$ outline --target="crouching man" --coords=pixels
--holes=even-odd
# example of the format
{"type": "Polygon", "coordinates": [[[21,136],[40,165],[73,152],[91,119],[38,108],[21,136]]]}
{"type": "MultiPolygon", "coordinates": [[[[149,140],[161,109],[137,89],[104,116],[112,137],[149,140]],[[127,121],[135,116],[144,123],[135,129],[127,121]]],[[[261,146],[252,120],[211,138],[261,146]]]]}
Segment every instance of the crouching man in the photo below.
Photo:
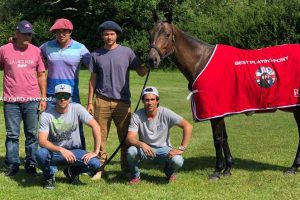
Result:
{"type": "Polygon", "coordinates": [[[168,109],[159,105],[159,95],[157,89],[154,87],[147,87],[143,90],[142,97],[144,107],[133,114],[128,130],[128,134],[126,140],[127,144],[131,146],[128,150],[127,154],[127,158],[131,174],[130,184],[136,184],[140,182],[140,176],[139,163],[156,162],[160,163],[163,167],[164,172],[168,180],[172,181],[176,180],[175,172],[182,167],[184,160],[182,155],[187,147],[192,134],[192,125],[180,116],[168,109]],[[183,131],[183,137],[181,144],[178,148],[172,148],[170,141],[170,128],[175,125],[179,126],[183,131]]]}
{"type": "Polygon", "coordinates": [[[57,171],[57,166],[67,166],[64,171],[65,176],[69,179],[69,182],[74,184],[79,183],[79,174],[89,172],[92,176],[100,167],[100,162],[97,156],[100,150],[101,137],[99,125],[91,115],[80,104],[74,103],[70,103],[71,94],[71,86],[64,84],[60,84],[55,87],[55,91],[56,105],[48,108],[41,116],[38,138],[39,144],[41,148],[38,149],[36,153],[36,158],[45,178],[45,188],[50,189],[55,189],[55,174],[57,171]],[[79,128],[79,122],[83,122],[92,128],[92,130],[94,141],[94,151],[89,153],[82,149],[79,128]]]}

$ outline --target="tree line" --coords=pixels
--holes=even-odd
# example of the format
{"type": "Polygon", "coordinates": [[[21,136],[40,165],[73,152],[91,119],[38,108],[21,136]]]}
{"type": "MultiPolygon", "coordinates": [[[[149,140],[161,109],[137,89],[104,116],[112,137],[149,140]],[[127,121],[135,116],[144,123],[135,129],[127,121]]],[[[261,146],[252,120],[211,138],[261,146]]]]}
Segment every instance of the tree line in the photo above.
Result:
{"type": "MultiPolygon", "coordinates": [[[[251,49],[280,44],[289,43],[299,43],[300,37],[300,0],[213,0],[146,0],[57,0],[0,0],[0,45],[7,43],[8,38],[13,35],[17,24],[20,20],[25,19],[33,23],[36,34],[33,39],[33,43],[38,46],[48,40],[53,38],[53,34],[48,31],[55,19],[64,17],[70,19],[74,25],[74,30],[72,36],[74,39],[86,45],[91,52],[98,47],[102,46],[102,40],[96,30],[99,24],[107,20],[112,20],[117,22],[123,28],[124,32],[119,39],[119,43],[130,46],[143,59],[145,59],[148,51],[148,32],[153,25],[152,12],[155,8],[163,20],[163,13],[172,10],[174,18],[173,22],[181,29],[191,35],[212,44],[222,43],[238,47],[251,49]]],[[[170,59],[165,64],[171,66],[170,59]]]]}

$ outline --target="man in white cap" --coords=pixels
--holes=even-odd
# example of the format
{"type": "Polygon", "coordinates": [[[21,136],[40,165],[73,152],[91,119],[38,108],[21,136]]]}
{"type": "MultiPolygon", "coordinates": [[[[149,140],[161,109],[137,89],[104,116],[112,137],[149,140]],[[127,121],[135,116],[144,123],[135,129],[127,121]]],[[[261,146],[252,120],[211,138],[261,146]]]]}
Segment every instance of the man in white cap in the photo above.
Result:
{"type": "MultiPolygon", "coordinates": [[[[81,63],[88,67],[90,59],[90,53],[85,45],[71,38],[72,33],[73,29],[73,25],[71,21],[67,19],[63,18],[58,18],[49,30],[54,33],[56,38],[45,43],[40,47],[44,57],[47,59],[48,76],[47,77],[47,97],[55,97],[54,91],[55,87],[59,84],[67,84],[71,86],[72,90],[72,102],[81,103],[80,99],[79,90],[79,74],[81,63]]],[[[80,134],[82,142],[82,148],[86,149],[85,141],[82,124],[80,122],[80,134]]]]}
{"type": "Polygon", "coordinates": [[[147,87],[143,90],[142,97],[144,107],[134,113],[131,119],[126,140],[127,144],[130,146],[127,152],[127,158],[131,173],[131,177],[130,184],[136,184],[140,182],[140,173],[139,166],[141,162],[156,162],[162,165],[165,174],[168,180],[171,182],[176,180],[175,172],[182,167],[184,161],[182,155],[186,149],[190,140],[192,133],[192,125],[180,116],[172,111],[159,105],[159,95],[157,89],[154,87],[147,87]],[[170,142],[170,128],[175,125],[179,126],[183,131],[183,136],[181,144],[178,148],[173,148],[170,142]]]}
{"type": "Polygon", "coordinates": [[[38,135],[38,139],[40,147],[36,153],[36,159],[43,173],[46,183],[45,188],[50,189],[54,189],[55,179],[54,175],[57,170],[57,166],[63,165],[64,166],[70,166],[64,170],[64,173],[69,180],[69,182],[75,184],[79,182],[79,174],[89,172],[92,176],[100,167],[100,163],[97,157],[100,150],[101,137],[100,132],[100,127],[94,118],[88,113],[84,107],[77,103],[70,103],[71,93],[71,86],[64,84],[60,84],[55,87],[55,93],[56,103],[55,107],[50,107],[41,115],[40,126],[38,135]],[[92,128],[92,130],[94,141],[94,150],[90,153],[82,149],[82,145],[79,130],[79,122],[85,123],[92,128]]]}
{"type": "Polygon", "coordinates": [[[26,172],[31,175],[36,175],[36,165],[35,152],[37,148],[37,140],[36,136],[38,120],[38,110],[46,110],[46,82],[45,67],[41,53],[39,48],[31,44],[32,37],[35,33],[31,23],[26,20],[22,20],[17,26],[15,33],[15,39],[7,44],[0,47],[0,70],[4,70],[3,83],[4,119],[5,117],[6,133],[6,137],[5,146],[6,148],[5,163],[7,167],[6,176],[13,176],[18,172],[20,164],[19,151],[19,138],[22,120],[24,124],[25,144],[25,151],[26,155],[24,164],[26,172]]]}

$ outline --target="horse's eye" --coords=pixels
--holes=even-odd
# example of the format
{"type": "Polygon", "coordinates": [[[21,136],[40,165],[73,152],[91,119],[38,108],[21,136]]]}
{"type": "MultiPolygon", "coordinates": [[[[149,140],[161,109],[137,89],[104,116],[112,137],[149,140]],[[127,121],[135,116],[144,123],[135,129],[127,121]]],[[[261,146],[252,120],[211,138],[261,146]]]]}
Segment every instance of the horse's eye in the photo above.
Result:
{"type": "Polygon", "coordinates": [[[170,37],[171,34],[167,34],[166,36],[167,38],[170,37]]]}

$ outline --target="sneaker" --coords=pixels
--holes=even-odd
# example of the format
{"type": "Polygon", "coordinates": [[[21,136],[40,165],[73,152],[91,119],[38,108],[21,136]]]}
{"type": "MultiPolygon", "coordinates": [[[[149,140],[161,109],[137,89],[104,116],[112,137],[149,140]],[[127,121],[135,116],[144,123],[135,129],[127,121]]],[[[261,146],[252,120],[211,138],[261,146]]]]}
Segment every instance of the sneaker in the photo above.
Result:
{"type": "Polygon", "coordinates": [[[4,175],[7,176],[14,176],[19,170],[19,168],[13,168],[9,167],[9,169],[8,167],[4,175]]]}
{"type": "Polygon", "coordinates": [[[51,190],[55,189],[55,179],[54,178],[50,178],[50,179],[45,180],[45,187],[44,185],[45,189],[47,189],[51,190]]]}
{"type": "Polygon", "coordinates": [[[95,180],[100,180],[104,171],[100,171],[98,172],[92,176],[91,180],[97,181],[95,180]]]}
{"type": "Polygon", "coordinates": [[[177,178],[175,173],[172,174],[172,175],[168,177],[169,182],[173,182],[176,181],[176,177],[177,178]]]}
{"type": "Polygon", "coordinates": [[[38,174],[36,168],[36,166],[34,165],[27,165],[29,166],[25,166],[25,171],[31,176],[37,176],[38,174]]]}
{"type": "Polygon", "coordinates": [[[76,184],[74,185],[79,184],[81,183],[79,179],[79,175],[75,175],[72,171],[71,166],[68,167],[63,171],[65,176],[66,176],[71,184],[76,184]]]}
{"type": "Polygon", "coordinates": [[[137,184],[140,182],[140,177],[136,177],[136,178],[131,179],[129,183],[130,184],[132,185],[137,184]]]}

